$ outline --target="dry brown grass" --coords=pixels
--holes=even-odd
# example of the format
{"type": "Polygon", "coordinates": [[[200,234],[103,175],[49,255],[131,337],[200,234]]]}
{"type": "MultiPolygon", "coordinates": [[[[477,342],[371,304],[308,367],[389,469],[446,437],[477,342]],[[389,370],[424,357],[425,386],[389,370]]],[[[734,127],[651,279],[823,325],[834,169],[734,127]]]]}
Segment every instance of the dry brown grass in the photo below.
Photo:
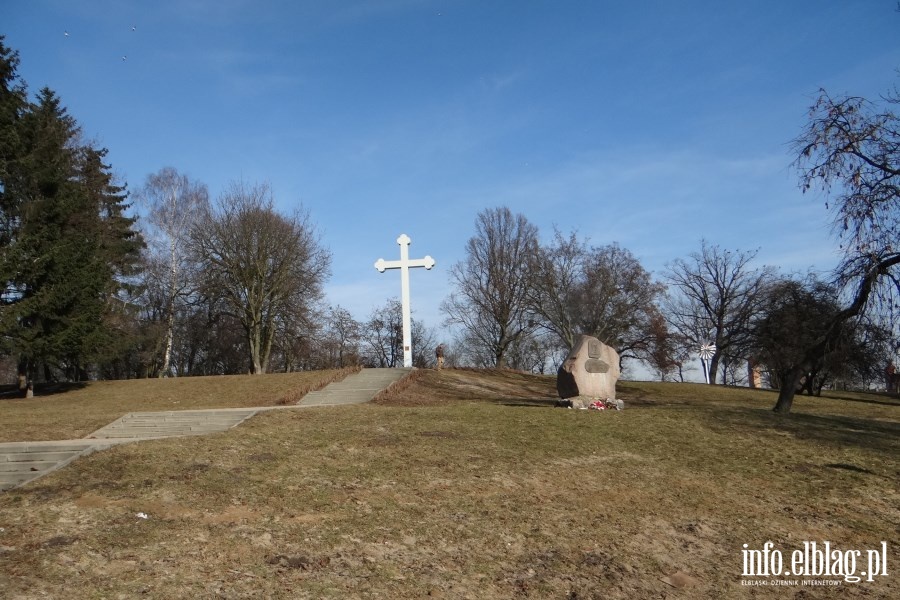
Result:
{"type": "Polygon", "coordinates": [[[359,369],[350,368],[331,370],[282,374],[197,377],[94,382],[53,388],[52,393],[44,393],[38,388],[36,398],[21,399],[8,392],[0,401],[0,442],[58,440],[82,438],[129,412],[270,406],[294,403],[308,392],[318,389],[359,369]]]}
{"type": "Polygon", "coordinates": [[[223,434],[133,444],[98,453],[0,498],[0,595],[12,598],[594,598],[892,598],[900,596],[897,576],[900,511],[897,404],[880,396],[797,400],[796,414],[784,419],[770,413],[771,393],[694,386],[622,383],[625,412],[554,409],[553,379],[510,372],[424,371],[382,403],[267,413],[223,434]],[[889,542],[888,575],[870,583],[762,590],[741,585],[742,543],[757,549],[770,540],[787,553],[808,540],[829,541],[843,549],[868,549],[889,542]],[[661,580],[680,571],[689,575],[695,587],[678,589],[661,580]]]}
{"type": "Polygon", "coordinates": [[[521,401],[541,404],[556,403],[555,380],[544,376],[528,374],[510,370],[490,369],[452,368],[440,370],[416,370],[410,375],[376,396],[372,402],[382,405],[405,406],[432,406],[465,400],[521,401]]]}

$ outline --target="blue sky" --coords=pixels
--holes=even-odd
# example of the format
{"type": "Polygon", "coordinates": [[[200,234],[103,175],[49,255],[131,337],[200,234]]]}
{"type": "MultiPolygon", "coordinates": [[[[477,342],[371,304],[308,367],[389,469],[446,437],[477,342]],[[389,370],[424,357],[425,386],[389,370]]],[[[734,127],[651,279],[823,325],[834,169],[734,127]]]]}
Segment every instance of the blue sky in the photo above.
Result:
{"type": "Polygon", "coordinates": [[[270,182],[281,210],[306,207],[334,258],[327,300],[350,309],[359,320],[400,292],[398,272],[377,273],[374,261],[398,258],[397,236],[410,235],[412,257],[434,256],[437,267],[411,273],[414,316],[434,328],[441,324],[440,303],[451,291],[448,268],[461,259],[478,211],[504,205],[527,216],[548,239],[554,226],[577,231],[596,245],[617,242],[632,251],[653,274],[661,274],[668,262],[699,249],[701,237],[731,249],[760,249],[759,261],[790,271],[832,268],[835,258],[822,197],[799,193],[788,142],[798,134],[818,89],[876,97],[898,82],[900,17],[895,0],[650,1],[410,0],[359,1],[175,0],[139,1],[3,0],[0,32],[21,57],[20,72],[33,93],[45,85],[56,91],[87,137],[108,148],[113,170],[134,190],[161,167],[172,166],[207,185],[214,197],[231,181],[270,182]]]}

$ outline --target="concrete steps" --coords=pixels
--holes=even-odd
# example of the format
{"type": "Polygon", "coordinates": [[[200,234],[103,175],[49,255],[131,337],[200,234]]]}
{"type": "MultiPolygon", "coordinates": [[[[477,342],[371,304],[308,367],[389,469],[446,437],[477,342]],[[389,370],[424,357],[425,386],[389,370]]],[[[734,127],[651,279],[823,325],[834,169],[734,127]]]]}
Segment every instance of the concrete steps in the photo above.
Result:
{"type": "Polygon", "coordinates": [[[246,409],[223,409],[128,413],[119,419],[87,436],[92,439],[141,439],[195,435],[224,431],[239,424],[259,411],[256,407],[246,409]]]}
{"type": "Polygon", "coordinates": [[[30,442],[26,443],[0,443],[0,491],[7,490],[35,479],[64,466],[79,457],[110,446],[110,444],[89,440],[71,440],[67,441],[30,442]]]}
{"type": "Polygon", "coordinates": [[[341,405],[367,402],[372,400],[376,394],[412,372],[413,368],[398,368],[386,369],[366,369],[347,377],[342,381],[330,384],[322,390],[309,393],[301,399],[299,406],[341,405]]]}
{"type": "Polygon", "coordinates": [[[23,484],[62,467],[79,457],[121,443],[140,440],[205,434],[224,431],[237,425],[261,411],[291,409],[301,407],[345,405],[370,401],[379,392],[410,373],[413,369],[365,369],[338,382],[333,383],[320,391],[310,393],[303,397],[298,405],[291,406],[129,413],[81,440],[0,443],[0,492],[23,484]]]}

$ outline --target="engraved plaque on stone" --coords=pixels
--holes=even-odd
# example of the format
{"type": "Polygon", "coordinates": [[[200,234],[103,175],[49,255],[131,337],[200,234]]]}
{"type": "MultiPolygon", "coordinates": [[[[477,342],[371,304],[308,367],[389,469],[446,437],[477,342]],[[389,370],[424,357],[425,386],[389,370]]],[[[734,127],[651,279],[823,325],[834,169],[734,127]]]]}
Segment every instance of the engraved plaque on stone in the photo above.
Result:
{"type": "Polygon", "coordinates": [[[605,362],[598,359],[591,358],[586,360],[584,364],[585,371],[589,373],[607,373],[609,369],[609,365],[605,362]]]}
{"type": "Polygon", "coordinates": [[[602,343],[595,339],[591,339],[593,340],[589,340],[588,347],[588,352],[589,358],[600,358],[602,355],[602,343]]]}

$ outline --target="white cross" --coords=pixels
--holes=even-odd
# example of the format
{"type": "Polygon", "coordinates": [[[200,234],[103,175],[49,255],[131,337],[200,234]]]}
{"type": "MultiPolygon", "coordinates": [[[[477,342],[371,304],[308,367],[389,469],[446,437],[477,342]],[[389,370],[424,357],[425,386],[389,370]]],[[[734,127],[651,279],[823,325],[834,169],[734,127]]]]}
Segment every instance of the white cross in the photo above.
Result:
{"type": "Polygon", "coordinates": [[[381,258],[373,264],[381,274],[387,269],[401,269],[401,299],[403,323],[403,335],[404,367],[412,367],[411,337],[411,317],[409,287],[409,267],[423,267],[429,270],[435,265],[435,261],[432,257],[427,255],[422,259],[409,260],[409,247],[411,240],[406,234],[402,234],[396,240],[400,247],[400,261],[386,261],[381,258]]]}

